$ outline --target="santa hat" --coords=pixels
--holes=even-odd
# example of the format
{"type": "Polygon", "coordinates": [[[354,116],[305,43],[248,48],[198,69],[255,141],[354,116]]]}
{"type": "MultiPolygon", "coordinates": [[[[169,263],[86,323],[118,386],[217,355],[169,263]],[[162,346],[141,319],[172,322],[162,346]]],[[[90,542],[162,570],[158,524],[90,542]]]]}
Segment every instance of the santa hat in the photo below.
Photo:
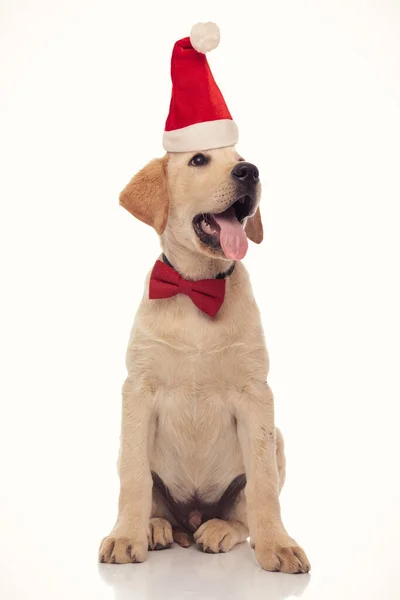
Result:
{"type": "Polygon", "coordinates": [[[173,51],[171,61],[172,94],[169,112],[163,137],[163,145],[165,150],[169,152],[185,152],[218,148],[234,145],[238,140],[238,129],[231,116],[221,92],[214,79],[207,61],[205,53],[217,47],[220,39],[220,32],[217,24],[208,22],[196,24],[192,29],[190,36],[176,42],[173,51]]]}

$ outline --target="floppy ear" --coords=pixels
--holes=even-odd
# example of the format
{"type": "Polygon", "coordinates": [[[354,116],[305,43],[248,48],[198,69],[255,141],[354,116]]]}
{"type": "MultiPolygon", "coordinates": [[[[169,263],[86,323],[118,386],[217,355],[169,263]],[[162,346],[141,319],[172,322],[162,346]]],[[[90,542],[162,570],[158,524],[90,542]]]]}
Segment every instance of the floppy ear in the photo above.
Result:
{"type": "Polygon", "coordinates": [[[166,172],[167,164],[167,156],[161,159],[154,159],[134,176],[121,193],[119,199],[121,205],[137,218],[155,229],[160,236],[163,232],[167,222],[169,203],[166,172]]]}
{"type": "Polygon", "coordinates": [[[249,218],[246,224],[245,229],[246,234],[249,239],[258,244],[262,242],[263,238],[263,228],[260,210],[258,207],[257,210],[253,217],[249,218]]]}

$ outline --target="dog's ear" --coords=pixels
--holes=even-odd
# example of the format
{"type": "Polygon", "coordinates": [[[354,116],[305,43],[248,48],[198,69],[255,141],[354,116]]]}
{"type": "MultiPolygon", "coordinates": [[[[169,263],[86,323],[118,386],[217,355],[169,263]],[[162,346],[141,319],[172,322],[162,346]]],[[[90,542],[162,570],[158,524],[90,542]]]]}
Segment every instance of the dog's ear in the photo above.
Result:
{"type": "Polygon", "coordinates": [[[246,224],[245,229],[246,234],[249,239],[258,244],[262,243],[263,237],[263,228],[260,210],[258,207],[257,210],[253,217],[249,218],[246,224]]]}
{"type": "Polygon", "coordinates": [[[169,205],[169,201],[166,170],[167,166],[167,156],[161,159],[154,159],[136,174],[127,185],[121,193],[119,199],[121,205],[137,218],[155,229],[160,236],[163,232],[167,222],[169,205]]]}

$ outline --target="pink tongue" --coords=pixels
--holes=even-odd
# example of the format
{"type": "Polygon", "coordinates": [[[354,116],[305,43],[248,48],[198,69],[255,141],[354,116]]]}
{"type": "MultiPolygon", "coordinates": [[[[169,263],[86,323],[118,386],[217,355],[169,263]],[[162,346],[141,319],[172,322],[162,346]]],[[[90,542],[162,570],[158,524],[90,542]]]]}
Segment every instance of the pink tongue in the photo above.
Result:
{"type": "Polygon", "coordinates": [[[248,239],[242,226],[236,217],[233,206],[220,214],[214,214],[213,217],[221,229],[220,236],[220,240],[221,246],[227,258],[237,260],[241,260],[246,254],[248,247],[248,239]]]}

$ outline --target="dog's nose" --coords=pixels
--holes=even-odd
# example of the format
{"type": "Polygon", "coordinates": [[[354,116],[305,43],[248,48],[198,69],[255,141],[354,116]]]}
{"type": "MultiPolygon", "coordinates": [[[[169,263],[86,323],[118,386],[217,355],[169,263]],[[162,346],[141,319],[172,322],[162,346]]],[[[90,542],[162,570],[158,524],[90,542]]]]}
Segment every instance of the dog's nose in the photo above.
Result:
{"type": "Polygon", "coordinates": [[[253,164],[246,162],[240,162],[235,165],[232,171],[232,176],[238,179],[243,182],[251,184],[256,184],[259,180],[259,172],[257,167],[253,164]]]}

